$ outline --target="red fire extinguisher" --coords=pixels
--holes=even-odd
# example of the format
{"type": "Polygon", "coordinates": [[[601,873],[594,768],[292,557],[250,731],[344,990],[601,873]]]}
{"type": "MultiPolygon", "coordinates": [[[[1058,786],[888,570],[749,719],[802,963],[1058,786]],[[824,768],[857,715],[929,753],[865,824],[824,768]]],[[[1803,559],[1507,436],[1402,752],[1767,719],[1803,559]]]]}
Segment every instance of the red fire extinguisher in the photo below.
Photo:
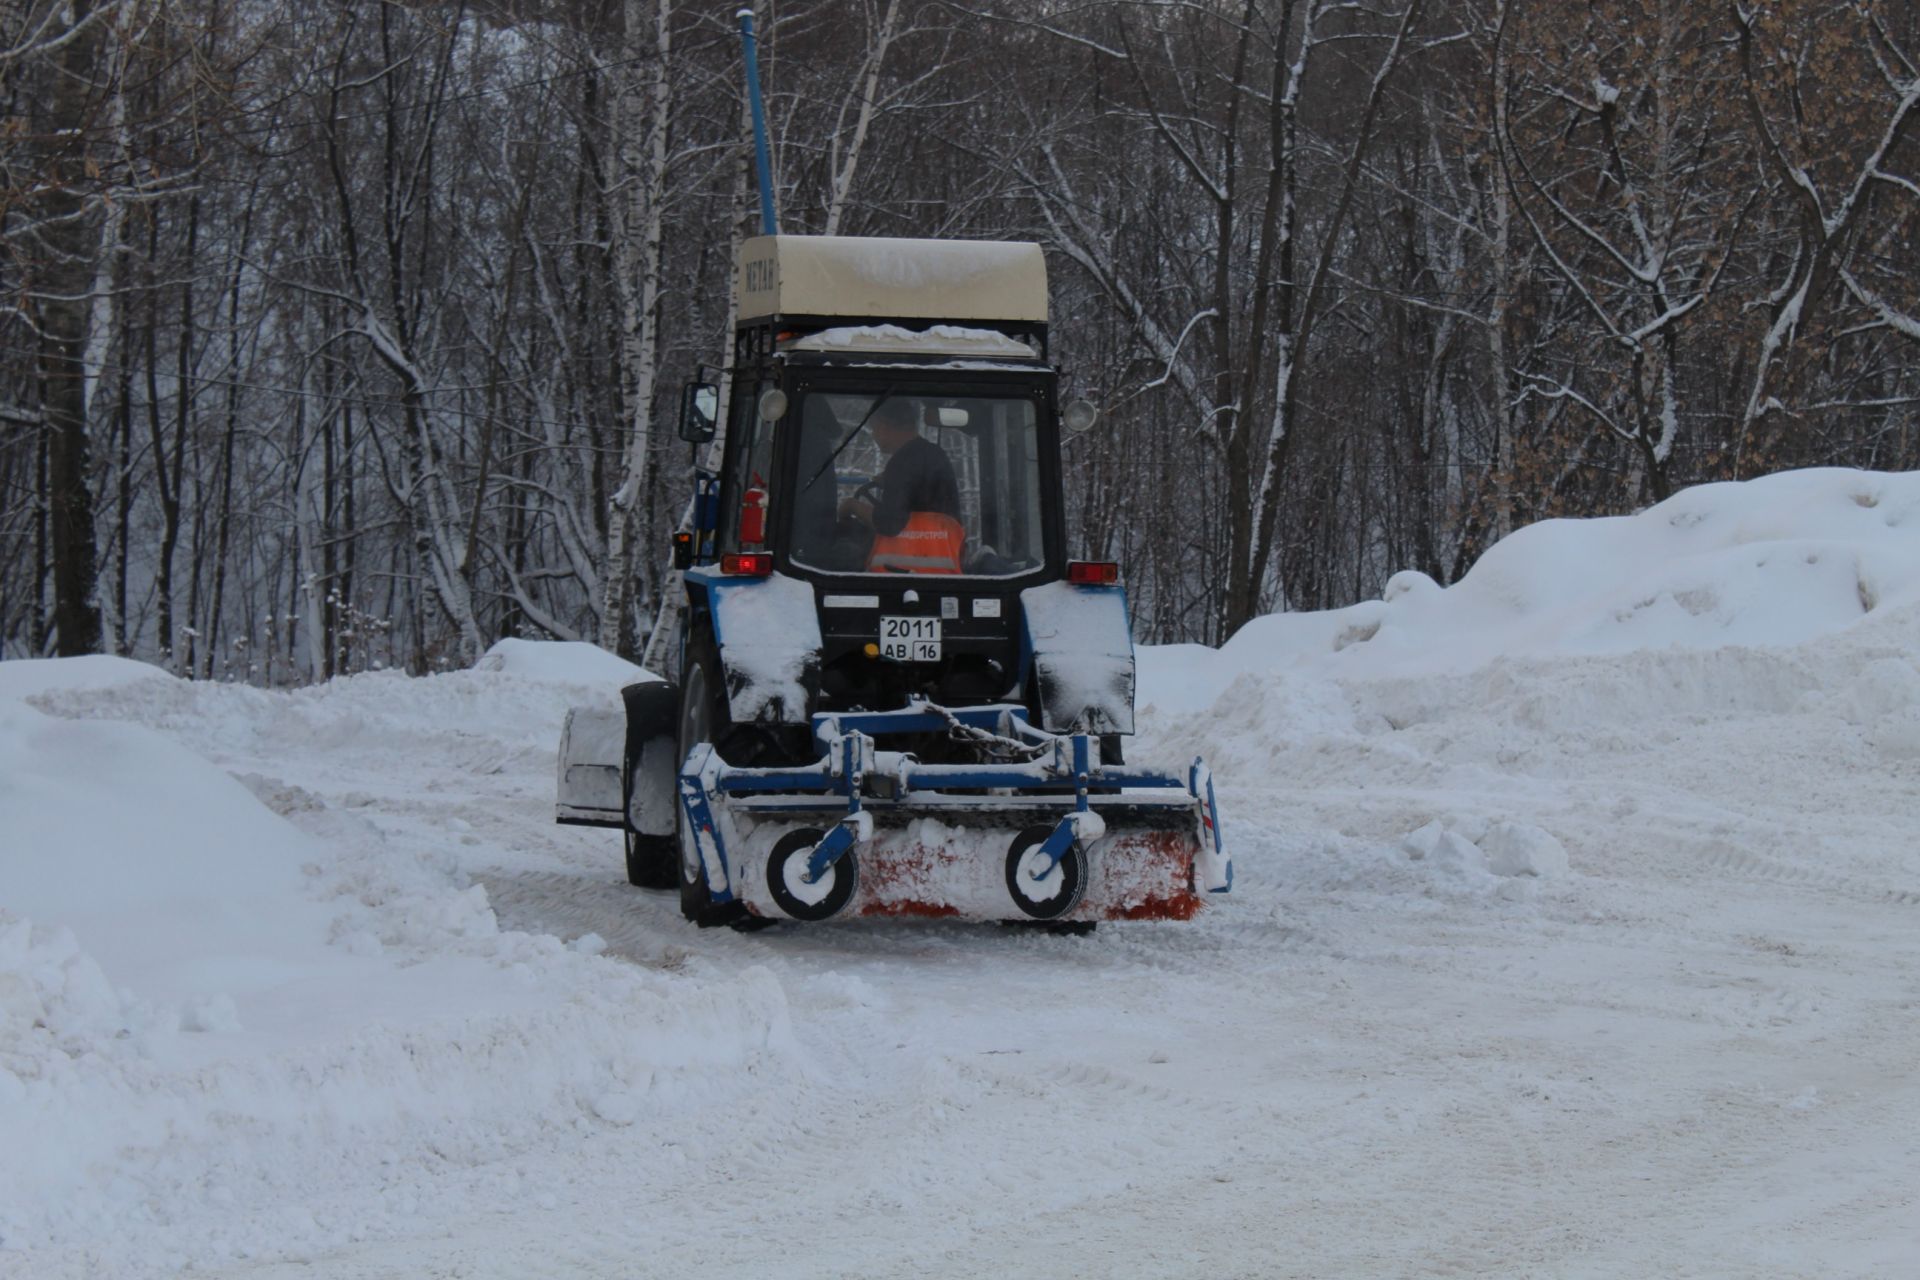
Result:
{"type": "Polygon", "coordinates": [[[742,547],[757,547],[765,541],[766,522],[767,492],[763,482],[757,478],[744,492],[739,520],[739,542],[742,547]]]}

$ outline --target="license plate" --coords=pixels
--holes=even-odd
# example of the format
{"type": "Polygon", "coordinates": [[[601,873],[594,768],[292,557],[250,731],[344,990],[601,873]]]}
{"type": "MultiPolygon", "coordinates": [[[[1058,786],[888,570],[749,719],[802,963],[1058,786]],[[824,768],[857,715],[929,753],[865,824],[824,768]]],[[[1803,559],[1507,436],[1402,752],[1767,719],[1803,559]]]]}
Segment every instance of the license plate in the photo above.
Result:
{"type": "Polygon", "coordinates": [[[882,659],[912,662],[936,662],[941,660],[941,624],[939,619],[927,617],[881,616],[879,645],[882,659]]]}

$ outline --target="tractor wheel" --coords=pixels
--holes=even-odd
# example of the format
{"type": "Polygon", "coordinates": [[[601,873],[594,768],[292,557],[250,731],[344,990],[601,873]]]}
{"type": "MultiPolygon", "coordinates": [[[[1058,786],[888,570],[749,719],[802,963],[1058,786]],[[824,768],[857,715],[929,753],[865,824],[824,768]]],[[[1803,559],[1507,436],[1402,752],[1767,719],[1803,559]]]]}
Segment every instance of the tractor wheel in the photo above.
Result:
{"type": "Polygon", "coordinates": [[[1068,847],[1056,865],[1043,876],[1035,874],[1042,860],[1039,847],[1053,831],[1049,825],[1037,825],[1024,829],[1012,842],[1006,859],[1005,876],[1010,895],[1016,907],[1025,915],[1035,920],[1053,921],[1066,914],[1079,904],[1086,887],[1086,855],[1077,843],[1068,847]]]}
{"type": "MultiPolygon", "coordinates": [[[[677,751],[682,764],[693,748],[703,742],[710,743],[727,760],[726,741],[732,729],[719,660],[710,638],[697,635],[688,648],[682,682],[677,751]]],[[[743,904],[737,901],[716,904],[711,897],[699,848],[688,826],[684,806],[677,806],[677,872],[682,914],[689,921],[703,928],[732,924],[748,915],[743,904]]]]}
{"type": "Polygon", "coordinates": [[[858,870],[854,854],[850,849],[828,868],[819,881],[809,884],[802,879],[806,856],[826,833],[820,829],[802,828],[785,834],[774,846],[767,864],[768,889],[784,913],[797,920],[815,922],[827,920],[845,908],[857,890],[858,870]]]}
{"type": "Polygon", "coordinates": [[[624,832],[626,868],[629,883],[636,887],[661,890],[674,888],[679,881],[678,839],[674,836],[656,836],[643,834],[626,827],[624,832]]]}
{"type": "Polygon", "coordinates": [[[654,768],[659,766],[658,749],[650,742],[636,739],[636,715],[657,734],[664,695],[672,686],[653,682],[628,686],[621,691],[628,719],[622,766],[621,812],[628,882],[636,887],[661,890],[672,889],[678,885],[678,841],[674,835],[647,834],[632,827],[636,789],[652,748],[654,768]]]}

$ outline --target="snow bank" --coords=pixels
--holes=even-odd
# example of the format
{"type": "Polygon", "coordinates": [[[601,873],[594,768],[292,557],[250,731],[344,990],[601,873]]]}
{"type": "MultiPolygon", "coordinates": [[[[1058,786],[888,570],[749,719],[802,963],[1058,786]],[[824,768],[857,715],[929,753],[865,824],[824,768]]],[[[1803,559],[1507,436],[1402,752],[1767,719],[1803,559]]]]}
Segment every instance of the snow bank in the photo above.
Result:
{"type": "Polygon", "coordinates": [[[58,721],[20,702],[0,702],[0,830],[7,832],[3,902],[15,914],[69,927],[86,951],[143,998],[164,1003],[267,992],[300,969],[300,959],[324,945],[328,917],[318,904],[304,901],[302,865],[316,853],[308,839],[264,808],[240,783],[147,729],[130,725],[58,721]]]}
{"type": "Polygon", "coordinates": [[[18,660],[0,662],[0,702],[13,702],[71,690],[108,690],[141,683],[170,681],[171,677],[159,668],[123,658],[103,655],[92,655],[56,661],[18,660]]]}
{"type": "MultiPolygon", "coordinates": [[[[509,930],[514,900],[619,886],[617,845],[550,826],[554,742],[569,705],[615,694],[638,670],[587,646],[506,642],[471,669],[422,679],[375,672],[288,693],[182,680],[118,659],[0,663],[0,1274],[156,1275],[254,1257],[312,1259],[357,1241],[465,1229],[496,1207],[518,1232],[559,1148],[578,1149],[598,1221],[610,1139],[627,1134],[632,1187],[682,1158],[695,1170],[686,1204],[725,1205],[743,1150],[873,1162],[879,1147],[823,1147],[779,1099],[797,1081],[817,1100],[897,1077],[909,1157],[926,1134],[925,1084],[963,1073],[894,1054],[915,1006],[933,1010],[920,1029],[968,1027],[968,1062],[999,1063],[1011,1006],[998,994],[976,1009],[981,945],[969,934],[864,943],[690,939],[670,904],[615,896],[578,939],[509,930]],[[903,994],[862,1039],[829,1022],[798,1048],[781,971],[815,1023],[895,981],[903,994]],[[865,973],[816,992],[822,960],[865,973]]],[[[1220,652],[1192,646],[1140,650],[1142,722],[1160,755],[1213,761],[1243,874],[1239,892],[1186,932],[1106,932],[1074,955],[1165,981],[1169,1008],[1241,971],[1250,997],[1282,966],[1321,966],[1322,991],[1364,976],[1388,954],[1364,922],[1397,919],[1414,994],[1469,924],[1558,947],[1599,923],[1719,908],[1719,880],[1831,886],[1842,909],[1908,909],[1920,866],[1904,838],[1909,761],[1920,757],[1920,560],[1917,477],[1816,471],[1693,491],[1630,519],[1551,523],[1507,538],[1453,589],[1402,574],[1379,601],[1332,613],[1263,619],[1220,652]],[[1609,863],[1623,875],[1612,899],[1594,887],[1609,863]],[[1216,962],[1268,945],[1257,965],[1216,962]]],[[[990,1144],[1033,1078],[990,1075],[964,1098],[990,1144]]],[[[1153,1099],[1129,1082],[1063,1074],[1038,1065],[1103,1116],[1153,1099]]],[[[1438,1019],[1419,1009],[1390,1050],[1423,1062],[1438,1019]]],[[[1364,1019],[1344,999],[1326,1031],[1402,1021],[1377,991],[1364,1019]]],[[[1331,1053],[1340,1097],[1379,1042],[1362,1038],[1331,1053]]],[[[1476,1091],[1432,1094],[1449,1114],[1511,1115],[1476,1091]]],[[[1584,1010],[1590,991],[1563,980],[1544,992],[1584,1010]]],[[[1251,1041],[1218,1061],[1264,1061],[1273,1042],[1251,1041]]],[[[1821,1040],[1852,1044],[1857,1024],[1821,1024],[1821,1040]]],[[[1666,956],[1643,989],[1670,999],[1666,956]]],[[[1488,1005],[1483,985],[1461,986],[1460,1008],[1488,1005]]],[[[1337,1134],[1346,1111],[1317,1115],[1313,1128],[1337,1134]]],[[[1459,1159],[1444,1128],[1435,1159],[1459,1159]]],[[[1725,983],[1697,1008],[1724,1010],[1725,983]]]]}
{"type": "Polygon", "coordinates": [[[595,645],[582,642],[540,641],[509,638],[497,642],[473,665],[476,671],[503,673],[524,679],[549,683],[604,686],[614,689],[651,676],[646,670],[595,645]]]}
{"type": "Polygon", "coordinates": [[[378,672],[286,694],[182,679],[120,659],[0,662],[0,1226],[0,1250],[86,1250],[86,1274],[172,1271],[184,1262],[337,1245],[368,1225],[283,1211],[362,1175],[370,1151],[388,1176],[533,1148],[550,1132],[657,1116],[690,1072],[709,1079],[789,1052],[784,990],[768,975],[690,993],[676,978],[597,956],[598,946],[500,929],[487,894],[449,850],[472,828],[439,808],[418,829],[393,816],[451,779],[482,790],[550,776],[559,721],[580,696],[611,696],[640,670],[588,646],[505,643],[473,670],[420,679],[378,672]],[[339,760],[338,792],[324,795],[265,772],[299,751],[339,760]]]}
{"type": "Polygon", "coordinates": [[[1376,873],[1435,893],[1546,894],[1605,846],[1576,844],[1564,830],[1523,820],[1529,797],[1487,785],[1531,761],[1630,756],[1670,737],[1678,726],[1748,717],[1800,736],[1857,733],[1885,759],[1920,756],[1920,669],[1912,639],[1920,620],[1920,475],[1818,469],[1693,489],[1632,517],[1542,522],[1502,540],[1450,589],[1409,571],[1390,579],[1381,599],[1334,611],[1257,618],[1217,652],[1196,645],[1140,649],[1139,678],[1142,729],[1166,761],[1205,755],[1228,794],[1224,819],[1230,839],[1248,804],[1260,813],[1274,791],[1342,796],[1360,779],[1433,797],[1430,803],[1393,810],[1363,792],[1346,797],[1356,832],[1366,830],[1376,873]]]}
{"type": "Polygon", "coordinates": [[[1404,676],[1473,670],[1497,658],[1611,654],[1650,650],[1793,645],[1852,626],[1869,615],[1920,599],[1920,474],[1818,468],[1689,489],[1635,516],[1552,520],[1521,529],[1491,548],[1457,584],[1443,589],[1424,574],[1407,570],[1390,578],[1381,599],[1330,612],[1270,614],[1245,626],[1207,663],[1178,647],[1162,659],[1151,649],[1142,652],[1142,701],[1176,713],[1203,711],[1243,674],[1295,671],[1342,677],[1404,676]]]}

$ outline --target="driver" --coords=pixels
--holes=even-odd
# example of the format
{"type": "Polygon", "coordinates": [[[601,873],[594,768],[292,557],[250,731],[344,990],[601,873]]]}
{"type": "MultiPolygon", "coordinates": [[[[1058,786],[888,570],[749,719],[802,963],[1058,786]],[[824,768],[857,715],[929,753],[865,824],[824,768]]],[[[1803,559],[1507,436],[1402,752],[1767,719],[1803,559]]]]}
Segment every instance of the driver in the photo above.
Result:
{"type": "Polygon", "coordinates": [[[961,524],[958,485],[952,465],[942,447],[921,436],[919,402],[895,397],[875,409],[870,432],[886,463],[872,486],[879,491],[874,501],[857,495],[842,501],[837,513],[871,528],[875,534],[866,569],[871,572],[960,573],[965,534],[961,524]]]}

